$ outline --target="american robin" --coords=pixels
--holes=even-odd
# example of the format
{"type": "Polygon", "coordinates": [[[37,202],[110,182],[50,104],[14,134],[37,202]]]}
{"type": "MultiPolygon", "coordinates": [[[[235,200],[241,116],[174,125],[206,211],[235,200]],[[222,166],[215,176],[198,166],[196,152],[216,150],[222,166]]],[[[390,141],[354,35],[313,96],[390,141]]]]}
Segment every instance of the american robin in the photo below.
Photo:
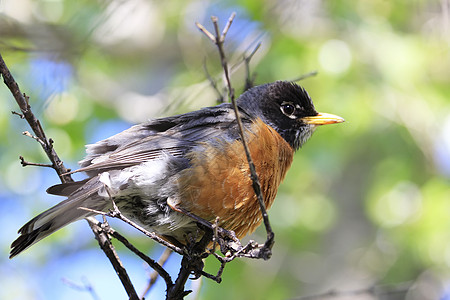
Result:
{"type": "MultiPolygon", "coordinates": [[[[135,126],[109,138],[87,146],[87,155],[80,163],[81,168],[75,172],[86,172],[88,178],[81,181],[56,185],[49,188],[48,193],[67,197],[67,199],[35,217],[23,226],[19,231],[20,236],[12,243],[11,258],[45,237],[72,222],[96,214],[79,208],[81,207],[107,212],[111,207],[111,197],[124,215],[151,231],[182,244],[186,242],[186,237],[199,231],[194,219],[182,212],[188,212],[212,223],[219,217],[219,226],[232,231],[240,238],[254,231],[262,221],[260,210],[251,182],[248,164],[239,133],[232,105],[227,103],[175,116],[157,119],[135,126]]],[[[252,88],[244,93],[236,100],[244,128],[244,134],[259,177],[266,207],[271,208],[279,186],[292,162],[294,153],[306,142],[318,125],[344,122],[339,116],[317,112],[308,94],[303,88],[292,82],[279,81],[252,88]]]]}

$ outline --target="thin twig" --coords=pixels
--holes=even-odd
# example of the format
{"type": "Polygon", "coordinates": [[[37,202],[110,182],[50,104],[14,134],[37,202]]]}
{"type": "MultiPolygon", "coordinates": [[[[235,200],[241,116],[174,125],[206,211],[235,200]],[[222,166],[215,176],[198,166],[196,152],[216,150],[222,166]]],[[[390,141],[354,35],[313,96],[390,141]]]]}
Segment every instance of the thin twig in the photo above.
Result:
{"type": "Polygon", "coordinates": [[[115,202],[114,198],[110,189],[105,183],[104,187],[109,197],[109,199],[112,205],[112,209],[109,210],[109,212],[100,211],[84,207],[79,207],[78,209],[89,211],[99,215],[106,216],[119,219],[124,222],[140,231],[155,241],[169,248],[173,251],[183,256],[184,251],[180,248],[172,244],[161,238],[156,234],[154,232],[150,232],[141,226],[135,223],[122,214],[115,202]]]}
{"type": "Polygon", "coordinates": [[[53,168],[54,166],[50,164],[34,163],[29,162],[25,161],[26,160],[22,157],[24,156],[19,156],[19,158],[21,162],[22,167],[31,166],[46,167],[53,168]]]}
{"type": "MultiPolygon", "coordinates": [[[[159,277],[159,273],[158,272],[154,270],[150,275],[148,284],[142,295],[141,299],[144,299],[145,297],[156,282],[157,278],[159,277]]],[[[173,252],[171,249],[167,248],[166,247],[163,253],[160,257],[158,261],[158,264],[163,267],[173,252]]]]}
{"type": "MultiPolygon", "coordinates": [[[[140,231],[148,237],[161,244],[166,247],[170,248],[173,251],[181,255],[185,254],[182,249],[168,242],[161,238],[153,232],[150,232],[141,226],[135,223],[122,214],[116,205],[113,209],[108,212],[100,211],[84,207],[79,207],[79,209],[91,212],[96,214],[110,217],[119,219],[124,222],[140,231]]],[[[114,201],[111,202],[115,204],[114,201]]]]}
{"type": "Polygon", "coordinates": [[[43,140],[42,138],[31,134],[29,131],[26,131],[22,132],[22,135],[26,136],[35,140],[44,148],[48,146],[46,145],[49,145],[48,141],[43,140]]]}
{"type": "MultiPolygon", "coordinates": [[[[236,14],[234,11],[230,16],[222,32],[221,39],[223,43],[225,40],[225,38],[233,22],[236,15],[236,14]]],[[[216,19],[217,21],[217,18],[216,19]]]]}
{"type": "Polygon", "coordinates": [[[197,224],[202,226],[213,232],[217,232],[219,237],[220,236],[222,239],[226,239],[235,242],[239,242],[234,232],[227,230],[219,226],[216,226],[196,215],[181,207],[176,207],[172,209],[174,209],[191,218],[197,222],[197,224]]]}
{"type": "Polygon", "coordinates": [[[192,263],[193,262],[188,259],[188,256],[183,256],[181,263],[181,267],[176,280],[175,283],[172,288],[167,291],[167,294],[166,299],[169,300],[177,300],[182,299],[186,296],[191,292],[190,290],[186,291],[185,288],[185,284],[191,273],[192,269],[191,265],[192,263]]]}
{"type": "Polygon", "coordinates": [[[214,44],[216,39],[214,35],[209,32],[203,25],[198,22],[195,22],[195,25],[210,39],[214,44]]]}
{"type": "MultiPolygon", "coordinates": [[[[133,245],[124,237],[119,233],[113,229],[106,223],[104,226],[107,231],[110,235],[118,240],[130,250],[137,255],[143,260],[152,268],[156,271],[158,275],[162,277],[165,281],[167,287],[171,287],[173,283],[170,276],[167,272],[162,266],[162,265],[149,257],[140,251],[133,245]]],[[[169,252],[172,253],[172,252],[169,248],[169,252]]]]}
{"type": "Polygon", "coordinates": [[[214,224],[212,224],[213,237],[212,239],[213,243],[212,250],[210,253],[214,253],[215,249],[216,249],[219,237],[218,233],[220,226],[219,227],[219,222],[220,218],[217,216],[215,220],[214,224]]]}
{"type": "Polygon", "coordinates": [[[23,119],[26,117],[24,115],[15,111],[11,111],[12,114],[15,115],[19,116],[22,120],[23,119]]]}
{"type": "Polygon", "coordinates": [[[59,176],[62,182],[71,182],[74,180],[69,176],[63,174],[67,173],[67,170],[52,146],[48,141],[45,134],[39,121],[32,112],[29,102],[28,96],[21,92],[17,83],[14,79],[6,65],[0,53],[0,73],[3,78],[4,83],[5,83],[11,92],[20,108],[21,113],[28,123],[32,129],[35,135],[40,141],[41,145],[51,162],[55,170],[59,176]]]}
{"type": "Polygon", "coordinates": [[[198,279],[199,277],[203,275],[203,268],[204,266],[203,259],[210,254],[205,253],[205,249],[212,239],[212,231],[205,228],[200,224],[200,228],[204,229],[205,233],[199,242],[193,243],[187,246],[187,252],[183,256],[179,273],[175,282],[172,288],[168,289],[166,299],[170,300],[181,299],[193,291],[184,289],[187,280],[192,273],[194,275],[194,279],[198,279]]]}
{"type": "MultiPolygon", "coordinates": [[[[230,65],[230,74],[233,74],[235,70],[246,64],[246,58],[250,57],[249,61],[248,62],[252,59],[254,55],[259,49],[262,43],[260,41],[263,35],[264,34],[260,34],[254,39],[246,49],[241,57],[243,57],[242,58],[232,65],[230,65]],[[250,54],[246,54],[249,52],[250,50],[250,54]]],[[[253,74],[252,77],[255,77],[256,74],[253,74]]]]}
{"type": "Polygon", "coordinates": [[[256,52],[257,52],[261,45],[261,43],[260,41],[249,55],[244,55],[245,68],[246,72],[246,79],[245,83],[244,90],[245,91],[253,87],[254,85],[255,76],[256,74],[251,75],[250,68],[250,62],[256,52]]]}
{"type": "MultiPolygon", "coordinates": [[[[216,35],[215,38],[215,43],[218,49],[225,78],[228,89],[228,95],[231,102],[234,102],[234,90],[232,87],[230,79],[228,65],[226,57],[223,46],[224,44],[225,38],[231,25],[236,14],[233,12],[222,32],[222,35],[219,34],[218,18],[214,16],[211,19],[213,23],[216,35]]],[[[241,137],[244,138],[242,133],[241,137]]],[[[237,111],[236,112],[237,115],[237,111]]]]}
{"type": "Polygon", "coordinates": [[[220,36],[217,17],[211,17],[214,26],[215,36],[204,28],[205,27],[197,23],[197,27],[209,38],[214,42],[218,49],[225,78],[228,89],[228,95],[235,111],[236,119],[242,142],[246,155],[250,170],[253,188],[257,197],[266,231],[267,235],[266,241],[259,254],[261,258],[266,259],[270,258],[271,254],[271,249],[274,243],[274,233],[272,230],[263,197],[261,187],[254,163],[251,156],[245,136],[243,127],[236,102],[234,92],[229,75],[228,66],[223,46],[225,38],[236,14],[233,12],[220,36]]]}
{"type": "MultiPolygon", "coordinates": [[[[244,92],[253,87],[256,76],[256,73],[251,74],[250,69],[250,62],[255,54],[259,49],[261,45],[261,42],[253,42],[257,44],[252,48],[248,48],[253,50],[248,54],[248,49],[246,50],[241,59],[234,64],[229,67],[229,74],[232,74],[244,64],[246,74],[245,83],[243,91],[244,92]]],[[[218,95],[218,103],[224,103],[225,101],[224,97],[218,87],[216,81],[210,74],[207,68],[206,59],[203,65],[205,72],[205,74],[212,87],[218,95]]],[[[200,30],[204,33],[209,36],[211,33],[205,29],[202,25],[197,23],[200,30]]],[[[215,39],[213,42],[215,43],[215,39]]]]}
{"type": "Polygon", "coordinates": [[[100,247],[109,259],[120,279],[123,285],[130,300],[140,300],[126,270],[120,260],[115,249],[110,240],[107,234],[102,227],[98,225],[98,221],[92,217],[86,218],[88,223],[95,235],[100,247]]]}
{"type": "Polygon", "coordinates": [[[217,101],[219,103],[224,103],[224,98],[221,92],[217,86],[217,84],[215,80],[213,79],[208,70],[206,60],[205,60],[203,64],[203,67],[207,78],[210,83],[210,84],[216,93],[218,98],[217,101]]]}
{"type": "Polygon", "coordinates": [[[290,81],[295,82],[296,82],[312,77],[317,75],[318,73],[318,71],[312,71],[310,72],[309,72],[298,77],[290,81]]]}

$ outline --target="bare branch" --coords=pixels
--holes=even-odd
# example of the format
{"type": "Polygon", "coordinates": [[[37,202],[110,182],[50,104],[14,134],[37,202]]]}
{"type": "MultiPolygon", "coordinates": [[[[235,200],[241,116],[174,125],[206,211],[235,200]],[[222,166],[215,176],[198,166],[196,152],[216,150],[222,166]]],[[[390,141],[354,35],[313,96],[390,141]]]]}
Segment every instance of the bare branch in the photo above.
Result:
{"type": "MultiPolygon", "coordinates": [[[[146,229],[139,225],[135,223],[122,214],[116,206],[108,212],[100,211],[88,208],[82,207],[77,208],[88,211],[96,214],[110,217],[119,219],[124,222],[140,231],[147,236],[166,247],[170,248],[173,251],[181,255],[184,253],[182,249],[170,243],[159,237],[159,236],[152,232],[147,231],[146,229]]],[[[111,202],[115,204],[114,201],[111,202]]]]}
{"type": "Polygon", "coordinates": [[[53,165],[49,164],[35,163],[28,162],[22,157],[24,156],[19,156],[20,162],[21,160],[21,165],[24,167],[28,166],[32,166],[47,167],[53,168],[53,165]]]}
{"type": "Polygon", "coordinates": [[[212,87],[217,94],[217,102],[220,103],[224,103],[224,98],[221,91],[219,89],[215,80],[213,79],[208,70],[206,60],[205,60],[203,64],[204,69],[206,76],[212,87]]]}
{"type": "MultiPolygon", "coordinates": [[[[153,271],[149,277],[149,281],[147,286],[142,295],[141,298],[144,299],[145,297],[156,282],[157,278],[159,277],[159,273],[157,271],[153,271]]],[[[158,263],[162,268],[173,252],[171,249],[167,248],[166,248],[158,261],[158,263]]]]}
{"type": "MultiPolygon", "coordinates": [[[[244,64],[246,74],[245,83],[243,91],[244,92],[254,86],[254,82],[256,77],[256,73],[251,74],[250,69],[250,62],[254,55],[259,49],[261,45],[261,42],[258,42],[252,49],[249,55],[247,49],[242,57],[242,59],[238,61],[229,67],[230,72],[228,73],[232,74],[244,64]]],[[[224,103],[225,101],[221,91],[219,89],[216,81],[210,74],[207,68],[206,59],[203,65],[205,72],[206,76],[212,87],[218,95],[218,103],[224,103]]]]}
{"type": "Polygon", "coordinates": [[[236,15],[236,14],[234,11],[230,16],[227,23],[224,28],[222,32],[222,34],[220,38],[223,43],[229,30],[236,15]]]}
{"type": "MultiPolygon", "coordinates": [[[[216,45],[219,53],[228,89],[228,96],[233,105],[240,134],[242,143],[245,151],[250,170],[252,182],[252,185],[258,200],[265,227],[267,234],[267,239],[258,255],[259,255],[264,259],[268,259],[271,255],[271,251],[274,241],[274,233],[272,230],[263,197],[261,187],[254,163],[251,157],[247,142],[245,138],[244,130],[235,99],[234,90],[231,83],[227,61],[223,46],[225,37],[230,27],[235,16],[234,12],[230,17],[227,24],[222,32],[222,36],[219,36],[219,30],[217,17],[211,17],[214,27],[216,35],[214,39],[216,45]]],[[[204,29],[203,32],[211,39],[211,33],[204,29]]]]}
{"type": "Polygon", "coordinates": [[[186,210],[181,207],[173,207],[173,209],[178,211],[182,213],[196,221],[198,225],[200,225],[209,230],[214,234],[215,231],[219,234],[217,236],[227,240],[235,242],[240,243],[239,239],[235,236],[234,232],[225,229],[210,223],[207,221],[186,210]]]}
{"type": "Polygon", "coordinates": [[[120,279],[123,285],[130,300],[140,300],[129,277],[126,270],[120,260],[107,234],[102,227],[98,225],[98,221],[92,217],[87,218],[87,220],[89,225],[94,233],[99,245],[105,254],[109,259],[120,279]]]}
{"type": "Polygon", "coordinates": [[[11,111],[12,114],[15,115],[19,116],[22,120],[23,119],[26,117],[24,115],[15,111],[11,111]]]}
{"type": "Polygon", "coordinates": [[[296,82],[312,77],[317,75],[318,73],[318,71],[313,71],[309,72],[298,77],[290,81],[296,82]]]}
{"type": "Polygon", "coordinates": [[[47,146],[45,141],[41,138],[31,134],[29,131],[25,131],[21,133],[23,134],[22,135],[26,136],[35,140],[44,148],[47,146]]]}
{"type": "Polygon", "coordinates": [[[223,69],[228,89],[228,95],[231,102],[235,101],[234,100],[234,90],[232,87],[229,74],[228,64],[224,50],[223,46],[224,44],[226,34],[227,34],[235,15],[233,12],[229,19],[226,27],[225,27],[221,36],[219,34],[218,20],[217,17],[211,17],[214,27],[216,34],[215,39],[215,43],[218,49],[222,67],[223,69]]]}
{"type": "Polygon", "coordinates": [[[202,31],[214,44],[216,40],[214,35],[209,32],[203,25],[197,22],[195,22],[195,24],[200,30],[201,31],[202,31]]]}
{"type": "MultiPolygon", "coordinates": [[[[108,223],[104,224],[104,226],[107,231],[110,235],[118,240],[123,244],[130,250],[137,255],[143,260],[152,268],[156,271],[158,275],[162,277],[165,281],[168,288],[172,286],[173,284],[170,276],[167,272],[162,266],[162,265],[149,257],[140,251],[133,245],[124,237],[119,233],[110,227],[108,223]]],[[[168,247],[169,253],[173,253],[168,247]]]]}
{"type": "Polygon", "coordinates": [[[204,266],[203,259],[207,257],[209,254],[205,252],[205,248],[210,242],[212,238],[212,231],[208,230],[200,224],[199,227],[205,229],[205,233],[199,242],[190,243],[187,247],[186,252],[183,256],[181,263],[181,267],[177,278],[172,288],[168,289],[167,294],[167,299],[169,300],[182,299],[192,291],[185,291],[184,289],[187,280],[191,274],[195,275],[193,279],[197,279],[204,274],[202,271],[204,266]]]}
{"type": "Polygon", "coordinates": [[[246,80],[244,88],[244,92],[245,91],[253,87],[254,86],[255,74],[253,75],[251,75],[250,68],[250,62],[256,52],[257,52],[261,45],[260,41],[249,55],[244,55],[245,68],[246,72],[246,80]]]}
{"type": "Polygon", "coordinates": [[[6,65],[0,53],[0,74],[3,78],[4,83],[5,83],[11,92],[15,99],[18,105],[24,118],[25,118],[35,134],[36,138],[40,143],[51,162],[55,170],[59,176],[62,182],[72,182],[73,180],[69,175],[62,175],[68,172],[63,163],[59,158],[51,144],[48,141],[40,123],[38,119],[34,115],[31,110],[29,103],[29,98],[25,94],[21,92],[17,83],[14,79],[6,65]]]}
{"type": "Polygon", "coordinates": [[[112,214],[108,214],[109,216],[114,217],[119,219],[140,231],[150,238],[177,253],[181,255],[185,254],[184,253],[183,249],[180,248],[172,244],[161,238],[153,232],[150,232],[145,229],[137,224],[133,222],[123,215],[119,210],[115,210],[112,214]]]}

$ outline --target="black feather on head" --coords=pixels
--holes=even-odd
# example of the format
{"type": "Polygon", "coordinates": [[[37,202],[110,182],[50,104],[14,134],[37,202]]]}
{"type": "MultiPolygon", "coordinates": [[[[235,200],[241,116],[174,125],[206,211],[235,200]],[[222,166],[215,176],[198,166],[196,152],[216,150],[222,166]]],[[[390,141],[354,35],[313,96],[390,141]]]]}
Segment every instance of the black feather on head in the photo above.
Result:
{"type": "Polygon", "coordinates": [[[304,88],[292,82],[282,81],[266,84],[252,88],[240,96],[237,103],[239,107],[254,118],[261,118],[263,122],[272,127],[296,150],[311,136],[316,126],[302,122],[302,117],[315,116],[318,114],[309,95],[304,88]]]}

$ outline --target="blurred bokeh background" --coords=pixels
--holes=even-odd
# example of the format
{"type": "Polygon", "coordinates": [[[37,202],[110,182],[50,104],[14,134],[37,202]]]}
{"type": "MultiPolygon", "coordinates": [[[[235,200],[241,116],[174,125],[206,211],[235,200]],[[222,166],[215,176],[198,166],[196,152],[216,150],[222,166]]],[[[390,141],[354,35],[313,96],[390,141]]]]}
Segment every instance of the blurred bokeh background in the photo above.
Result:
{"type": "MultiPolygon", "coordinates": [[[[206,279],[191,282],[195,293],[187,299],[293,299],[331,291],[351,291],[377,288],[338,299],[450,299],[450,1],[400,1],[378,0],[356,1],[284,0],[204,1],[96,0],[0,0],[0,51],[49,136],[55,140],[55,148],[68,167],[76,168],[76,162],[83,157],[85,145],[119,132],[134,124],[151,118],[179,113],[215,104],[218,96],[206,78],[204,65],[222,87],[221,69],[216,48],[195,27],[196,20],[212,30],[210,15],[218,16],[222,27],[233,10],[238,13],[227,38],[226,49],[233,69],[232,80],[238,94],[243,89],[246,72],[241,59],[261,43],[250,64],[257,84],[280,80],[291,80],[316,69],[319,75],[300,82],[310,93],[318,110],[343,116],[347,123],[319,128],[311,140],[296,154],[294,163],[269,214],[276,234],[273,258],[269,261],[239,260],[227,265],[221,285],[206,279]]],[[[8,259],[9,245],[17,237],[16,230],[36,214],[63,199],[45,194],[46,187],[59,182],[51,168],[20,167],[19,154],[29,161],[46,163],[47,159],[35,141],[20,134],[28,128],[26,123],[10,112],[18,109],[9,91],[2,83],[0,87],[0,258],[0,299],[126,299],[126,294],[84,220],[75,223],[39,243],[13,260],[8,259]],[[90,285],[95,292],[86,291],[90,285]]],[[[150,270],[138,259],[115,243],[139,293],[144,290],[150,270]]],[[[153,258],[158,258],[163,249],[134,230],[112,220],[113,225],[153,258]]],[[[159,299],[165,296],[161,281],[146,298],[159,299]]],[[[179,257],[172,255],[167,268],[174,275],[178,273],[179,257]]],[[[215,273],[219,265],[212,258],[206,262],[208,271],[215,273]]],[[[260,229],[251,238],[264,241],[264,231],[260,229]]]]}

